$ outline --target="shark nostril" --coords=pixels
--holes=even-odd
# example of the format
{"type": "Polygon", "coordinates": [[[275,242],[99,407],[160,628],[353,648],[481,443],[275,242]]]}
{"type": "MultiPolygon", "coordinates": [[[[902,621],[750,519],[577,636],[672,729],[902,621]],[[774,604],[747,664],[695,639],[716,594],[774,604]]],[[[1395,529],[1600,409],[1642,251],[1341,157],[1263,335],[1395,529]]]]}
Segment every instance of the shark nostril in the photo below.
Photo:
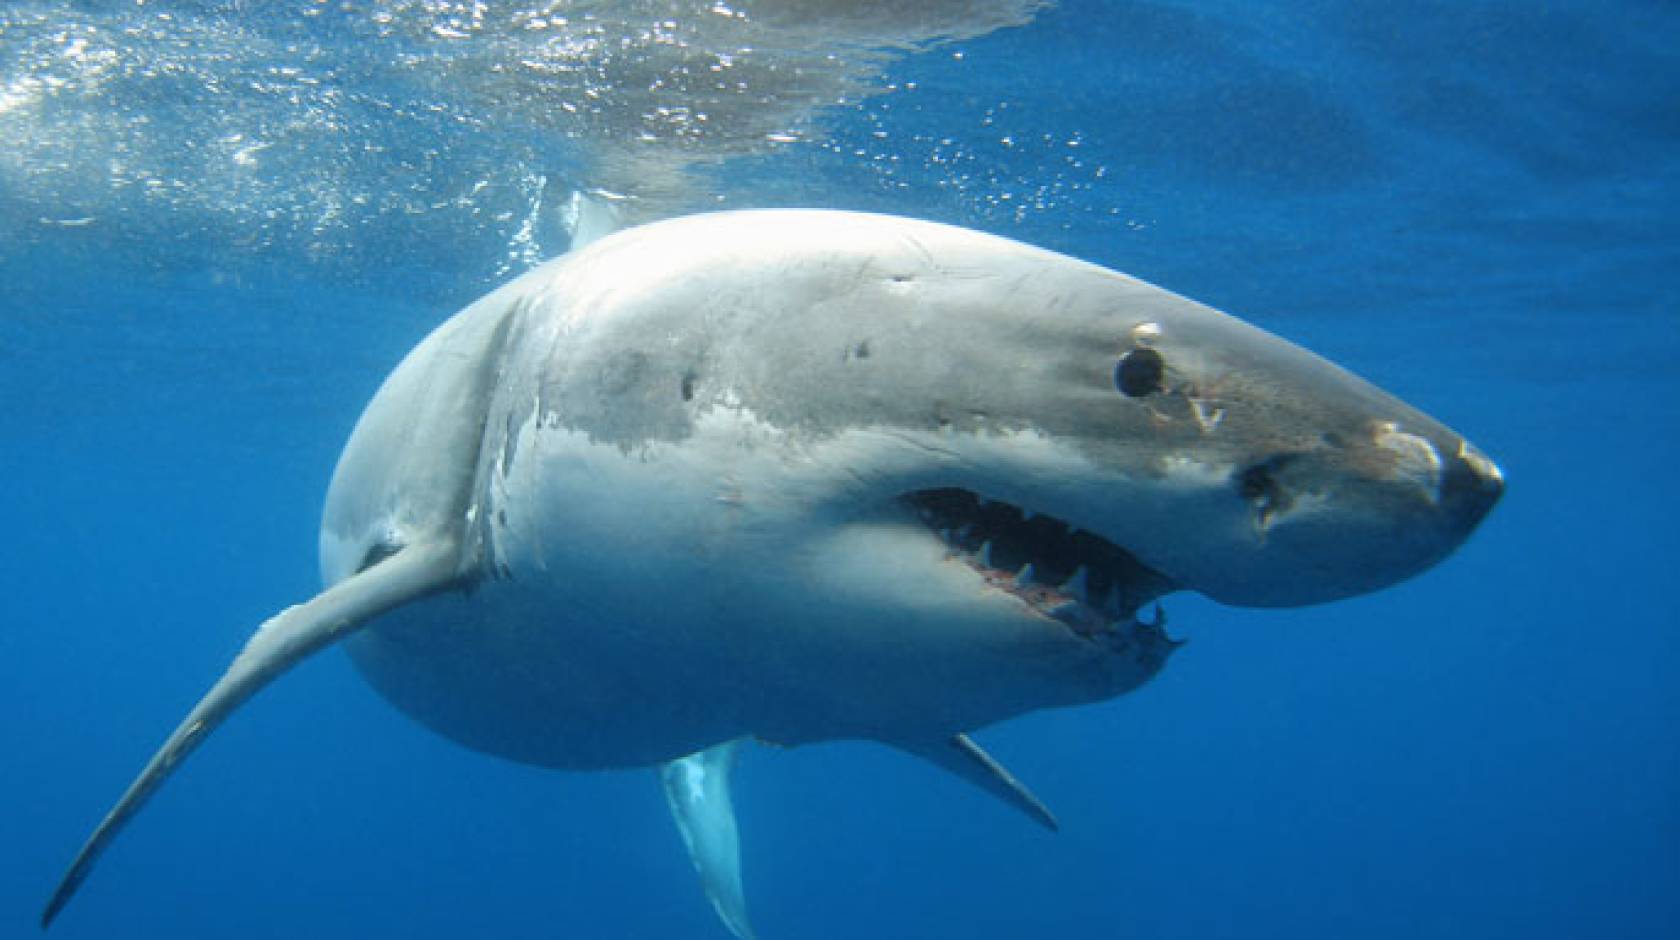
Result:
{"type": "Polygon", "coordinates": [[[1287,453],[1276,455],[1254,463],[1243,469],[1233,476],[1240,495],[1250,500],[1282,497],[1283,489],[1277,481],[1277,474],[1300,457],[1296,454],[1287,453]]]}
{"type": "Polygon", "coordinates": [[[1255,513],[1254,521],[1257,532],[1263,535],[1279,513],[1288,510],[1294,501],[1286,489],[1277,481],[1277,473],[1298,457],[1294,454],[1280,454],[1255,463],[1234,474],[1233,481],[1238,494],[1252,505],[1255,513]]]}
{"type": "Polygon", "coordinates": [[[1242,471],[1237,478],[1237,487],[1240,495],[1246,499],[1253,500],[1265,497],[1275,485],[1269,470],[1264,464],[1252,466],[1242,471]]]}

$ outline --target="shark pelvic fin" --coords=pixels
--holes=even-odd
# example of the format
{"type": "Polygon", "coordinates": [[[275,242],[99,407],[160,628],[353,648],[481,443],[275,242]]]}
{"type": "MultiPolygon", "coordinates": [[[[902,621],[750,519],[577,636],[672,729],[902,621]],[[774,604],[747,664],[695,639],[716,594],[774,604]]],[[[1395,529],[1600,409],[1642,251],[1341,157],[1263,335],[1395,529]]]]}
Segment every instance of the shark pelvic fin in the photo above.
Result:
{"type": "Polygon", "coordinates": [[[82,847],[43,911],[41,925],[47,927],[72,896],[116,834],[203,739],[243,702],[302,659],[346,636],[380,614],[458,582],[459,548],[452,538],[412,544],[379,563],[331,587],[305,603],[285,609],[262,624],[220,678],[175,729],[82,847]]]}
{"type": "Polygon", "coordinates": [[[910,745],[894,741],[894,746],[923,758],[965,779],[1016,808],[1050,831],[1059,831],[1059,825],[1053,814],[1030,790],[965,734],[957,734],[946,740],[927,745],[910,745]]]}
{"type": "Polygon", "coordinates": [[[755,936],[747,916],[741,874],[738,831],[730,791],[730,779],[741,741],[737,739],[664,764],[659,773],[672,814],[709,900],[730,931],[741,940],[754,940],[755,936]]]}

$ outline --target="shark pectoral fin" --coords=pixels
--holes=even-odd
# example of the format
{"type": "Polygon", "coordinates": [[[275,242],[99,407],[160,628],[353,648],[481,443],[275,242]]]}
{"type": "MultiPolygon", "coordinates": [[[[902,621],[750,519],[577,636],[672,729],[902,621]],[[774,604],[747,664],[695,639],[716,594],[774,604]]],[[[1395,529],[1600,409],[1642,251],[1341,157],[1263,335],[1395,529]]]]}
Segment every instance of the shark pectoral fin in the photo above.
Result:
{"type": "Polygon", "coordinates": [[[393,556],[329,588],[306,603],[286,609],[261,625],[225,672],[163,744],[82,847],[43,911],[41,922],[45,928],[70,899],[114,837],[187,755],[231,712],[276,677],[311,654],[339,640],[381,613],[457,583],[460,551],[453,539],[414,543],[393,556]]]}
{"type": "Polygon", "coordinates": [[[948,739],[927,745],[892,742],[893,746],[928,760],[961,777],[1008,803],[1051,831],[1059,831],[1059,825],[1050,810],[1015,777],[965,734],[958,734],[948,739]]]}
{"type": "Polygon", "coordinates": [[[741,742],[737,739],[664,764],[659,772],[670,808],[709,901],[732,933],[742,940],[752,940],[755,936],[747,917],[741,874],[738,831],[730,791],[730,778],[741,742]]]}

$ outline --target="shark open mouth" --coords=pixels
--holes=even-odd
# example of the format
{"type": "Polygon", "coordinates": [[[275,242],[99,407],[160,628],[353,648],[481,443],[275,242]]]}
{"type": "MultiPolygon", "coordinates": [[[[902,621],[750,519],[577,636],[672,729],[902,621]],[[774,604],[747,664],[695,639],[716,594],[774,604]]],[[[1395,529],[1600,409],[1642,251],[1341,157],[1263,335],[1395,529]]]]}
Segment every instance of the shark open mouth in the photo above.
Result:
{"type": "MultiPolygon", "coordinates": [[[[1123,548],[1061,520],[955,487],[914,491],[900,497],[920,521],[946,545],[952,557],[969,564],[993,587],[1012,594],[1043,615],[1061,622],[1080,637],[1096,640],[1123,626],[1138,623],[1137,610],[1177,587],[1169,578],[1148,567],[1123,548]]],[[[1159,630],[1165,623],[1158,606],[1155,622],[1141,625],[1159,630]]]]}

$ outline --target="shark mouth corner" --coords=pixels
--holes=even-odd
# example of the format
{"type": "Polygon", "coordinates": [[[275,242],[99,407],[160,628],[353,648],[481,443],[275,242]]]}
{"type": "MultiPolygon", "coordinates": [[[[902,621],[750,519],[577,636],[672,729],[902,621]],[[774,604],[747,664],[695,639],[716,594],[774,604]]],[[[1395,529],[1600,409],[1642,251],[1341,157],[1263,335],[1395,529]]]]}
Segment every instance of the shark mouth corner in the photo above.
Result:
{"type": "Polygon", "coordinates": [[[1041,615],[1060,622],[1077,635],[1092,642],[1113,636],[1123,627],[1137,625],[1163,634],[1165,618],[1158,605],[1154,623],[1137,620],[1139,608],[1178,588],[1170,579],[1145,565],[1125,549],[1062,520],[958,488],[939,488],[913,491],[899,498],[922,524],[944,543],[951,558],[968,564],[993,588],[1012,594],[1041,615]]]}

